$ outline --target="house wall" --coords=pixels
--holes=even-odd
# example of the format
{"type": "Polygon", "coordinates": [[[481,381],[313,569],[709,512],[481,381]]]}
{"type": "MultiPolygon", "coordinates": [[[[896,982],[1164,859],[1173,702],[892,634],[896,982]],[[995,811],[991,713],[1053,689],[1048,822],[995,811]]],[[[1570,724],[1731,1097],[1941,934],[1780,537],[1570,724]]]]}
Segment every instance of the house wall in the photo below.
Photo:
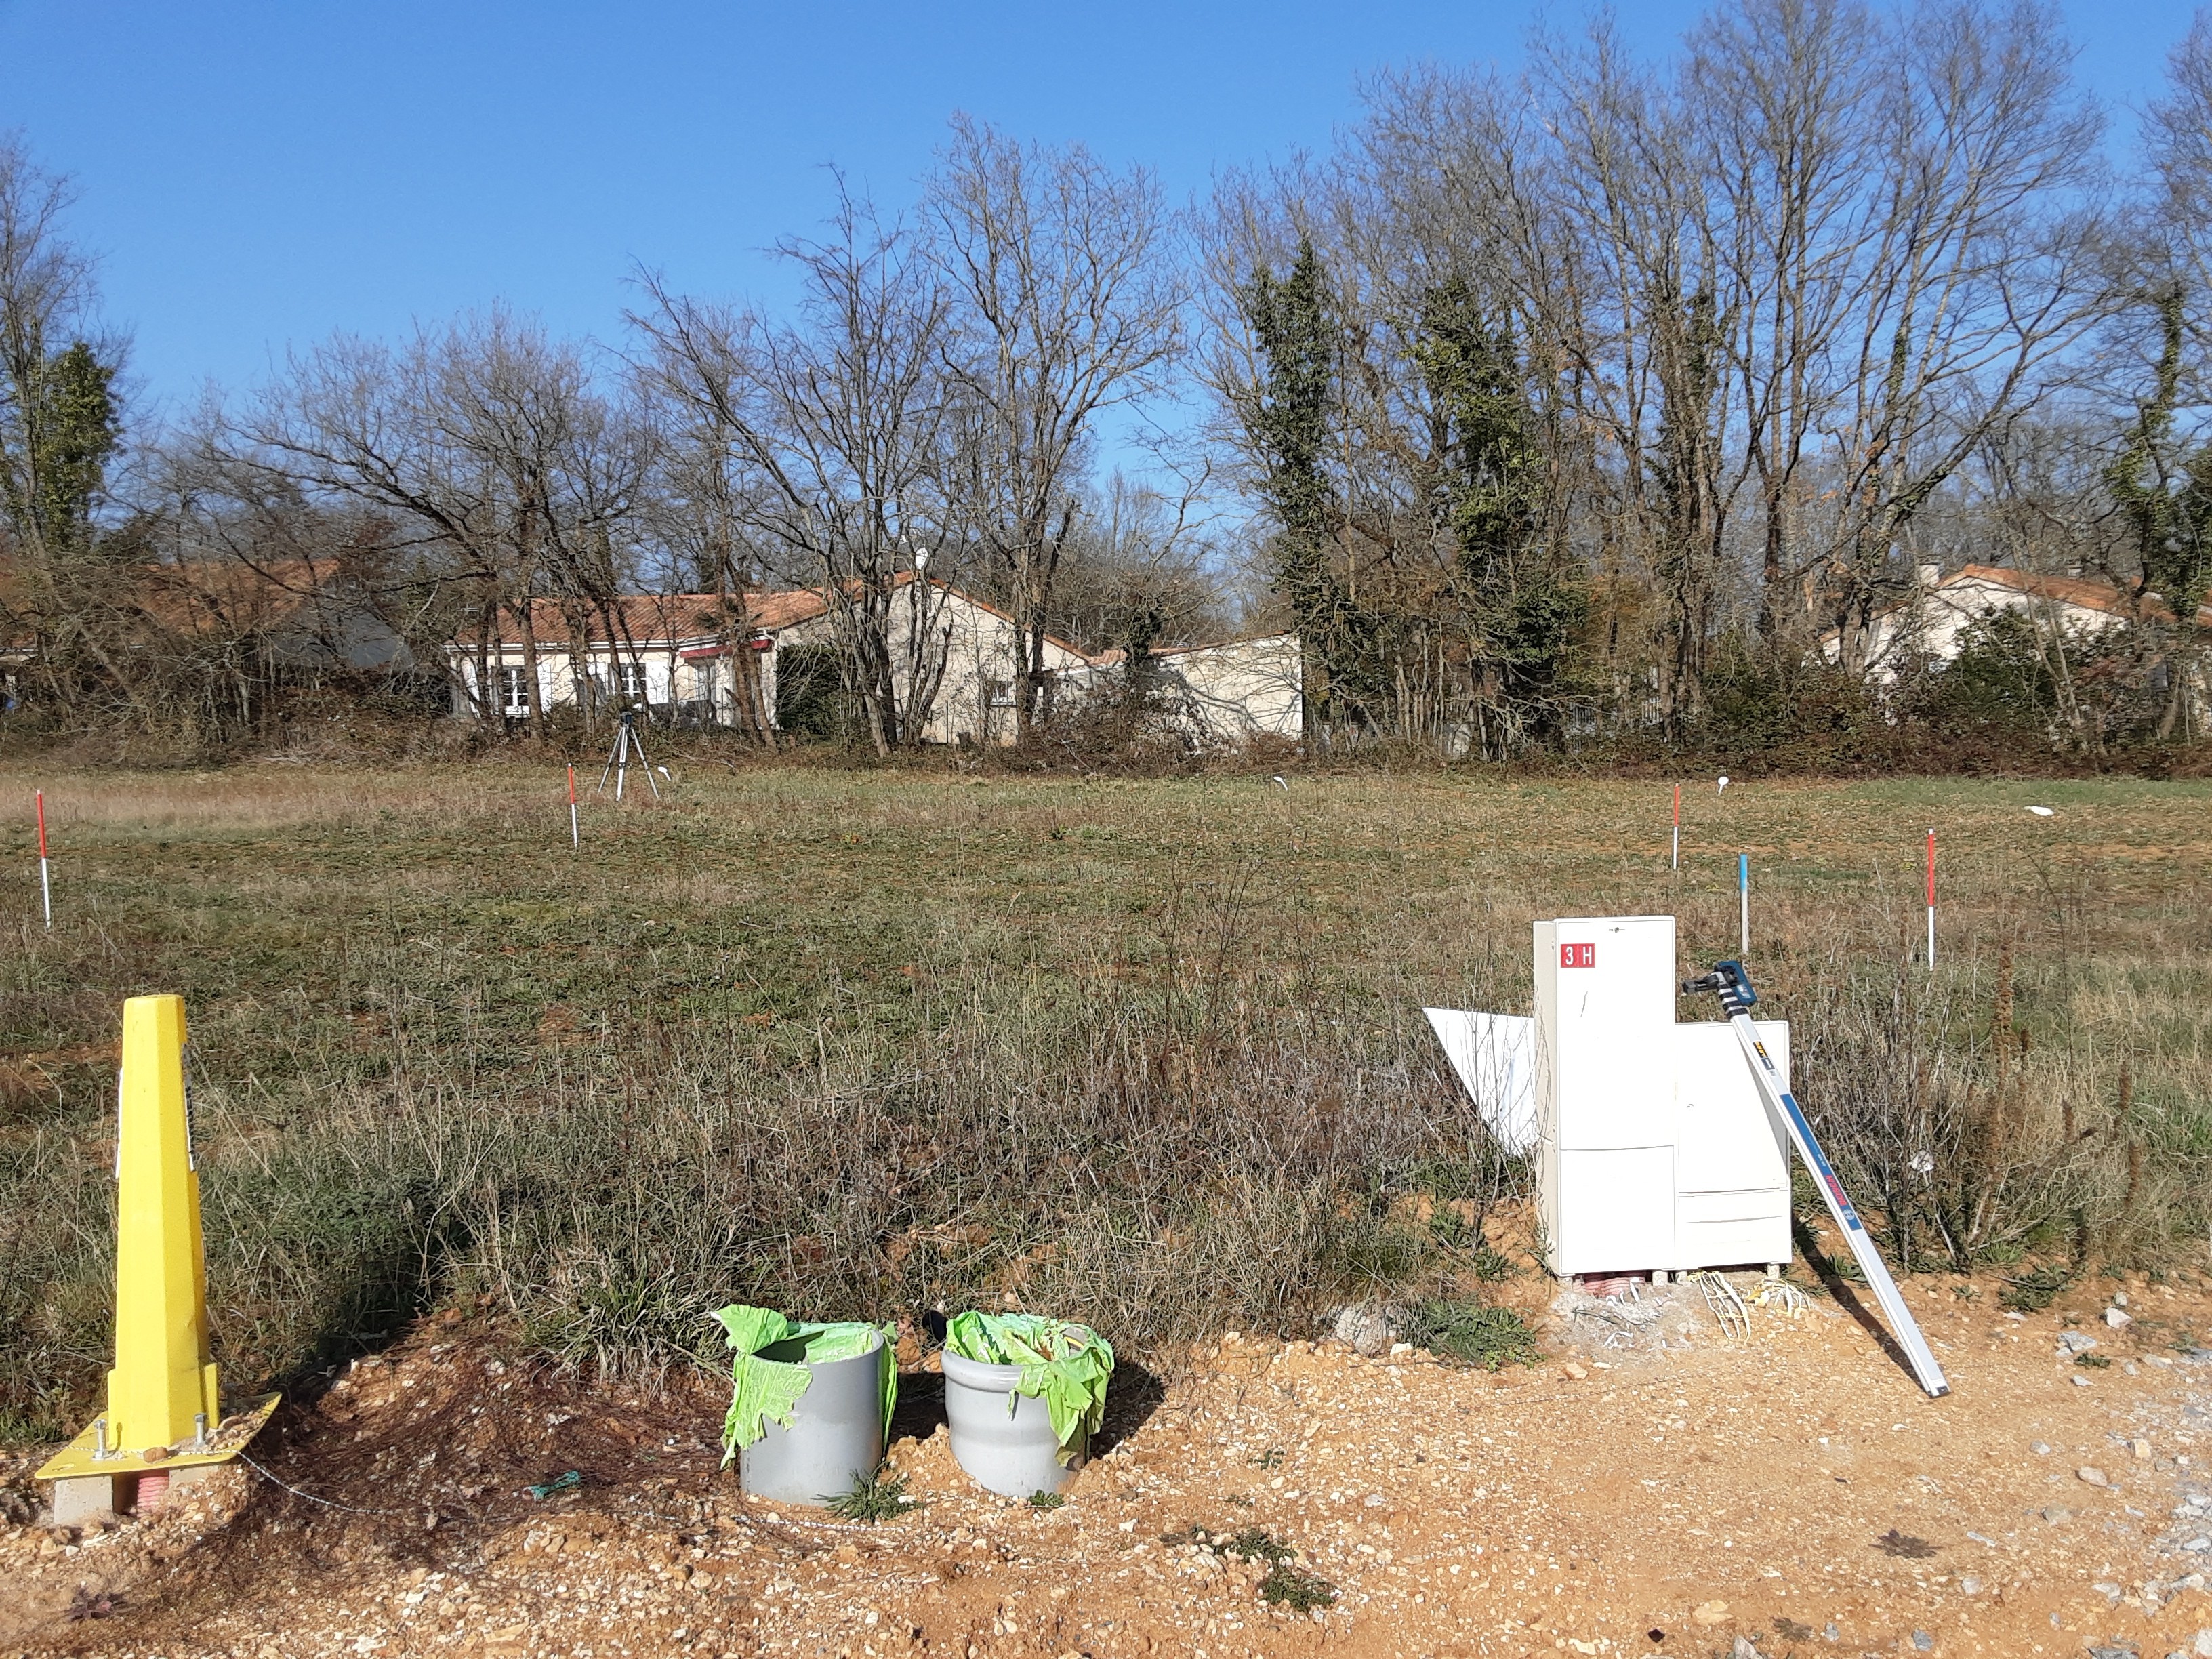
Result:
{"type": "Polygon", "coordinates": [[[1297,739],[1303,735],[1302,664],[1298,636],[1282,635],[1164,653],[1154,659],[1164,688],[1182,720],[1201,743],[1238,745],[1261,735],[1297,739]]]}
{"type": "MultiPolygon", "coordinates": [[[[1015,721],[1012,690],[1020,659],[1018,630],[1009,619],[954,591],[937,588],[924,624],[920,591],[910,584],[896,593],[888,621],[894,685],[902,706],[911,692],[911,647],[916,627],[924,625],[945,639],[945,668],[921,737],[932,743],[1007,743],[1013,739],[1015,721]]],[[[836,645],[836,622],[826,615],[781,629],[763,675],[771,710],[775,709],[775,656],[788,645],[836,645]]],[[[1088,658],[1048,640],[1043,663],[1072,690],[1087,689],[1092,667],[1088,658]]]]}
{"type": "MultiPolygon", "coordinates": [[[[2033,613],[2073,635],[2095,635],[2119,624],[2121,619],[2112,613],[1972,576],[1956,576],[1926,590],[1917,607],[1902,607],[1875,619],[1869,652],[1872,677],[1880,683],[1890,683],[1906,665],[1907,654],[1947,662],[1958,657],[1964,632],[1994,611],[2033,613]]],[[[1839,642],[1832,638],[1823,643],[1823,654],[1829,662],[1839,661],[1839,642]]]]}
{"type": "MultiPolygon", "coordinates": [[[[933,744],[1004,744],[1016,732],[1013,691],[1022,653],[1019,630],[1010,618],[955,590],[933,583],[925,612],[923,588],[908,582],[896,592],[888,617],[896,690],[902,702],[909,696],[915,629],[925,626],[942,641],[945,669],[921,736],[933,744]]],[[[1164,653],[1155,659],[1170,702],[1198,743],[1231,746],[1265,734],[1296,739],[1303,729],[1300,657],[1297,636],[1285,635],[1164,653]]],[[[645,700],[657,709],[709,702],[708,718],[716,724],[735,724],[737,662],[715,637],[641,642],[635,652],[596,645],[579,662],[567,641],[548,640],[538,650],[538,705],[550,709],[575,707],[580,675],[602,688],[615,685],[617,663],[641,663],[645,670],[645,700]]],[[[836,619],[823,613],[775,629],[770,648],[753,655],[771,719],[775,718],[780,656],[789,647],[836,647],[836,619]]],[[[1056,680],[1049,696],[1059,701],[1090,694],[1103,672],[1079,652],[1048,639],[1042,662],[1056,680]]],[[[478,659],[458,644],[449,649],[455,715],[472,717],[478,659]]],[[[497,696],[500,670],[525,667],[522,647],[507,642],[489,659],[497,696]]]]}
{"type": "MultiPolygon", "coordinates": [[[[715,720],[730,720],[731,698],[719,692],[715,662],[686,663],[680,659],[681,650],[706,643],[701,640],[641,645],[635,652],[594,645],[581,659],[582,678],[607,692],[618,683],[617,664],[641,664],[645,671],[645,701],[659,708],[716,693],[715,720]]],[[[580,678],[576,655],[568,645],[541,645],[537,653],[538,705],[548,709],[576,707],[580,678]]],[[[453,691],[451,708],[456,715],[471,716],[476,712],[471,695],[477,689],[477,659],[475,653],[458,645],[452,651],[453,691]]],[[[495,697],[498,695],[501,669],[525,670],[527,658],[521,646],[507,644],[489,657],[495,697]]]]}

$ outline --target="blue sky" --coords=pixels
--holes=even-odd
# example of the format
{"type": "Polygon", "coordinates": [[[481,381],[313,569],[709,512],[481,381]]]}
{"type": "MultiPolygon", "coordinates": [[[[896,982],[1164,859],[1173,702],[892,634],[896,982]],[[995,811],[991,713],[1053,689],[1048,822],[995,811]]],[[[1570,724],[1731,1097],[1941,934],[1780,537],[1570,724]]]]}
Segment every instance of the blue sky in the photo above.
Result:
{"type": "MultiPolygon", "coordinates": [[[[887,202],[905,200],[953,111],[965,110],[1024,137],[1086,142],[1111,159],[1150,163],[1179,198],[1218,169],[1322,145],[1355,112],[1360,76],[1418,59],[1516,63],[1533,3],[1183,3],[777,6],[671,0],[654,5],[400,0],[343,6],[310,0],[0,0],[0,127],[21,128],[46,166],[74,174],[82,197],[72,228],[101,258],[108,314],[133,336],[132,368],[145,402],[177,408],[210,380],[238,387],[264,376],[286,349],[342,329],[380,336],[499,300],[562,331],[612,338],[628,297],[624,277],[641,260],[695,293],[778,296],[781,284],[762,251],[780,234],[810,231],[826,210],[832,161],[887,202]]],[[[2067,0],[2087,85],[2122,107],[2150,94],[2192,8],[2145,0],[2067,0]]],[[[1662,52],[1702,8],[1680,0],[1633,0],[1619,8],[1632,37],[1662,52]]],[[[1552,5],[1553,21],[1571,24],[1581,7],[1552,5]]]]}

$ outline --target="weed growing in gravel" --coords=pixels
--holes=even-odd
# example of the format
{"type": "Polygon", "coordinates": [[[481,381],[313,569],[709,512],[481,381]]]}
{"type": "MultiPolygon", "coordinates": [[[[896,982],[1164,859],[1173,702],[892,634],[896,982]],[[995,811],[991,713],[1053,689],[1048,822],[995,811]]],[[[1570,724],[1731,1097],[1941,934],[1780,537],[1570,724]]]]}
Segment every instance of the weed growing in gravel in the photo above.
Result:
{"type": "Polygon", "coordinates": [[[1216,1539],[1214,1546],[1218,1553],[1248,1560],[1264,1560],[1273,1565],[1290,1559],[1295,1553],[1260,1528],[1244,1528],[1225,1538],[1216,1539]]]}
{"type": "Polygon", "coordinates": [[[1030,1494],[1026,1501],[1030,1507],[1036,1510],[1049,1511],[1061,1507],[1066,1500],[1063,1495],[1041,1489],[1030,1494]]]}
{"type": "Polygon", "coordinates": [[[2075,1355],[2075,1363],[2081,1367],[2100,1370],[2107,1368],[2112,1364],[2111,1358],[2104,1354],[2086,1351],[2075,1355]]]}
{"type": "Polygon", "coordinates": [[[2048,1308],[2056,1297],[2071,1283],[2075,1274],[2069,1267],[2057,1263],[2046,1263],[2015,1278],[2008,1279],[2001,1301],[2006,1309],[2025,1312],[2037,1312],[2048,1308]]]}
{"type": "Polygon", "coordinates": [[[871,1524],[897,1518],[920,1505],[917,1500],[907,1496],[905,1475],[881,1468],[873,1475],[857,1477],[852,1489],[829,1504],[830,1512],[842,1519],[871,1524]]]}
{"type": "Polygon", "coordinates": [[[1163,1534],[1160,1542],[1170,1547],[1195,1545],[1216,1555],[1267,1565],[1269,1570],[1258,1588],[1264,1601],[1302,1613],[1332,1605],[1337,1597],[1334,1585],[1313,1573],[1293,1565],[1297,1552],[1259,1527],[1247,1527],[1228,1534],[1216,1534],[1195,1524],[1179,1532],[1163,1534]]]}
{"type": "Polygon", "coordinates": [[[1274,1539],[1261,1528],[1246,1527],[1232,1534],[1220,1534],[1194,1524],[1181,1531],[1161,1535],[1161,1543],[1170,1547],[1196,1545],[1216,1554],[1233,1556],[1248,1560],[1264,1560],[1273,1564],[1289,1559],[1296,1553],[1274,1539]]]}
{"type": "Polygon", "coordinates": [[[1407,1326],[1407,1340],[1437,1355],[1497,1371],[1508,1363],[1535,1364],[1540,1358],[1535,1337],[1517,1311],[1464,1301],[1441,1299],[1424,1303],[1416,1307],[1407,1326]]]}
{"type": "Polygon", "coordinates": [[[1269,1604],[1285,1606],[1295,1613],[1304,1613],[1332,1605],[1337,1597],[1334,1585],[1319,1576],[1284,1561],[1277,1561],[1260,1585],[1260,1594],[1269,1604]]]}

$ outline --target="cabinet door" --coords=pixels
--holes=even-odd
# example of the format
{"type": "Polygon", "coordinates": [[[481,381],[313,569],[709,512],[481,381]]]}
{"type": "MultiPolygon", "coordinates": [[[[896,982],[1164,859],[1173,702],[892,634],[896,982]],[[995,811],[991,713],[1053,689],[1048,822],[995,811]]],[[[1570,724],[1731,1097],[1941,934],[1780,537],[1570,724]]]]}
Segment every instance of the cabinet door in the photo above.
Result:
{"type": "Polygon", "coordinates": [[[1559,1163],[1558,1199],[1547,1224],[1552,1231],[1553,1271],[1560,1275],[1671,1269],[1675,1254],[1674,1149],[1668,1146],[1595,1150],[1564,1148],[1556,1152],[1559,1163]]]}
{"type": "Polygon", "coordinates": [[[1673,1139],[1673,1033],[1676,970],[1674,917],[1566,918],[1538,925],[1535,931],[1537,1024],[1536,1099],[1543,1132],[1567,1149],[1644,1148],[1673,1139]]]}
{"type": "MultiPolygon", "coordinates": [[[[1679,1024],[1675,1029],[1677,1109],[1677,1260],[1680,1269],[1752,1265],[1789,1259],[1790,1147],[1784,1133],[1766,1111],[1733,1030],[1726,1022],[1679,1024]]],[[[1787,1083],[1790,1036],[1786,1022],[1759,1022],[1758,1032],[1787,1083]]]]}

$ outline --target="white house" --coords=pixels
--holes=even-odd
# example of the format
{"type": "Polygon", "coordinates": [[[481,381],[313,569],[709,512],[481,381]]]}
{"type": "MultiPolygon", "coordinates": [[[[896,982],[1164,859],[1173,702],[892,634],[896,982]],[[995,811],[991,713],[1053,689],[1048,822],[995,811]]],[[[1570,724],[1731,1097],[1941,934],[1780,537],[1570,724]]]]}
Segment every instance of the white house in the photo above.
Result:
{"type": "Polygon", "coordinates": [[[1150,653],[1175,716],[1203,746],[1238,747],[1260,736],[1299,740],[1304,724],[1302,652],[1297,634],[1279,635],[1199,645],[1157,647],[1150,653]]]}
{"type": "MultiPolygon", "coordinates": [[[[924,582],[902,572],[892,588],[886,631],[895,693],[903,708],[914,694],[917,665],[933,665],[941,653],[943,670],[920,735],[924,742],[968,744],[1010,743],[1015,732],[1015,688],[1022,663],[1021,631],[1012,617],[992,605],[933,577],[924,582]]],[[[839,652],[839,623],[828,593],[817,588],[753,595],[750,631],[743,641],[732,637],[682,653],[685,660],[714,678],[717,696],[732,703],[736,694],[736,653],[750,650],[758,665],[766,703],[780,728],[804,725],[802,678],[814,678],[825,691],[839,652]]],[[[1043,646],[1042,707],[1048,714],[1060,698],[1089,688],[1094,660],[1071,643],[1048,635],[1043,646]]]]}
{"type": "MultiPolygon", "coordinates": [[[[2119,626],[2136,614],[2135,600],[2107,581],[2079,576],[2043,575],[1997,566],[1969,564],[1945,577],[1935,566],[1922,566],[1922,588],[1913,599],[1881,612],[1874,618],[1868,659],[1872,677],[1883,683],[1893,679],[1915,659],[1948,663],[1960,654],[1962,636],[1970,627],[2000,611],[2027,615],[2063,635],[2087,640],[2119,626]]],[[[1840,660],[1838,638],[1832,633],[1822,640],[1822,653],[1830,663],[1840,660]]],[[[2146,602],[2148,617],[2170,621],[2172,612],[2154,599],[2146,602]]],[[[2199,629],[2212,629],[2212,605],[2200,606],[2196,619],[2199,629]]]]}
{"type": "MultiPolygon", "coordinates": [[[[581,696],[704,724],[738,724],[741,653],[751,658],[772,724],[785,725],[808,688],[793,683],[836,662],[837,625],[830,595],[819,588],[751,592],[745,599],[741,627],[734,603],[710,594],[630,596],[574,619],[556,600],[537,600],[531,611],[540,707],[574,707],[581,696]],[[576,649],[577,620],[585,624],[580,662],[576,649]]],[[[902,705],[913,690],[915,664],[943,653],[944,672],[921,734],[926,742],[982,744],[1012,740],[1020,630],[1011,618],[990,604],[933,578],[924,586],[902,573],[893,590],[887,631],[896,688],[902,705]],[[931,652],[915,650],[918,634],[930,638],[931,652]]],[[[476,712],[480,677],[490,678],[489,712],[512,720],[528,716],[529,657],[520,617],[506,615],[495,642],[456,641],[451,651],[455,714],[476,712]]],[[[1089,688],[1093,660],[1071,643],[1048,636],[1044,643],[1045,702],[1089,688]]]]}
{"type": "Polygon", "coordinates": [[[629,595],[601,605],[577,609],[548,599],[531,602],[527,641],[521,616],[503,609],[495,641],[458,640],[449,648],[453,711],[457,714],[522,720],[531,714],[530,668],[534,644],[538,707],[549,710],[592,702],[691,714],[708,724],[732,720],[735,711],[720,696],[714,675],[687,662],[684,653],[725,640],[737,619],[735,603],[715,594],[629,595]]]}
{"type": "MultiPolygon", "coordinates": [[[[771,726],[799,731],[839,716],[839,623],[830,592],[819,588],[756,592],[745,596],[742,622],[734,601],[708,594],[632,596],[579,615],[552,600],[535,601],[531,612],[540,708],[572,708],[581,699],[703,725],[738,725],[743,681],[755,674],[771,726]]],[[[901,573],[892,590],[886,630],[894,685],[902,708],[913,694],[916,665],[942,659],[943,671],[921,734],[924,742],[967,745],[1010,743],[1015,733],[1015,689],[1021,670],[1021,629],[1005,611],[940,580],[901,573]]],[[[1297,739],[1303,721],[1300,651],[1294,634],[1204,645],[1157,647],[1152,654],[1170,714],[1202,746],[1235,747],[1261,735],[1297,739]]],[[[528,717],[529,659],[520,617],[506,615],[496,641],[457,641],[450,648],[453,713],[465,716],[478,712],[514,720],[528,717]]],[[[1100,688],[1122,662],[1119,650],[1092,657],[1068,641],[1048,635],[1043,646],[1043,711],[1100,688]]]]}

